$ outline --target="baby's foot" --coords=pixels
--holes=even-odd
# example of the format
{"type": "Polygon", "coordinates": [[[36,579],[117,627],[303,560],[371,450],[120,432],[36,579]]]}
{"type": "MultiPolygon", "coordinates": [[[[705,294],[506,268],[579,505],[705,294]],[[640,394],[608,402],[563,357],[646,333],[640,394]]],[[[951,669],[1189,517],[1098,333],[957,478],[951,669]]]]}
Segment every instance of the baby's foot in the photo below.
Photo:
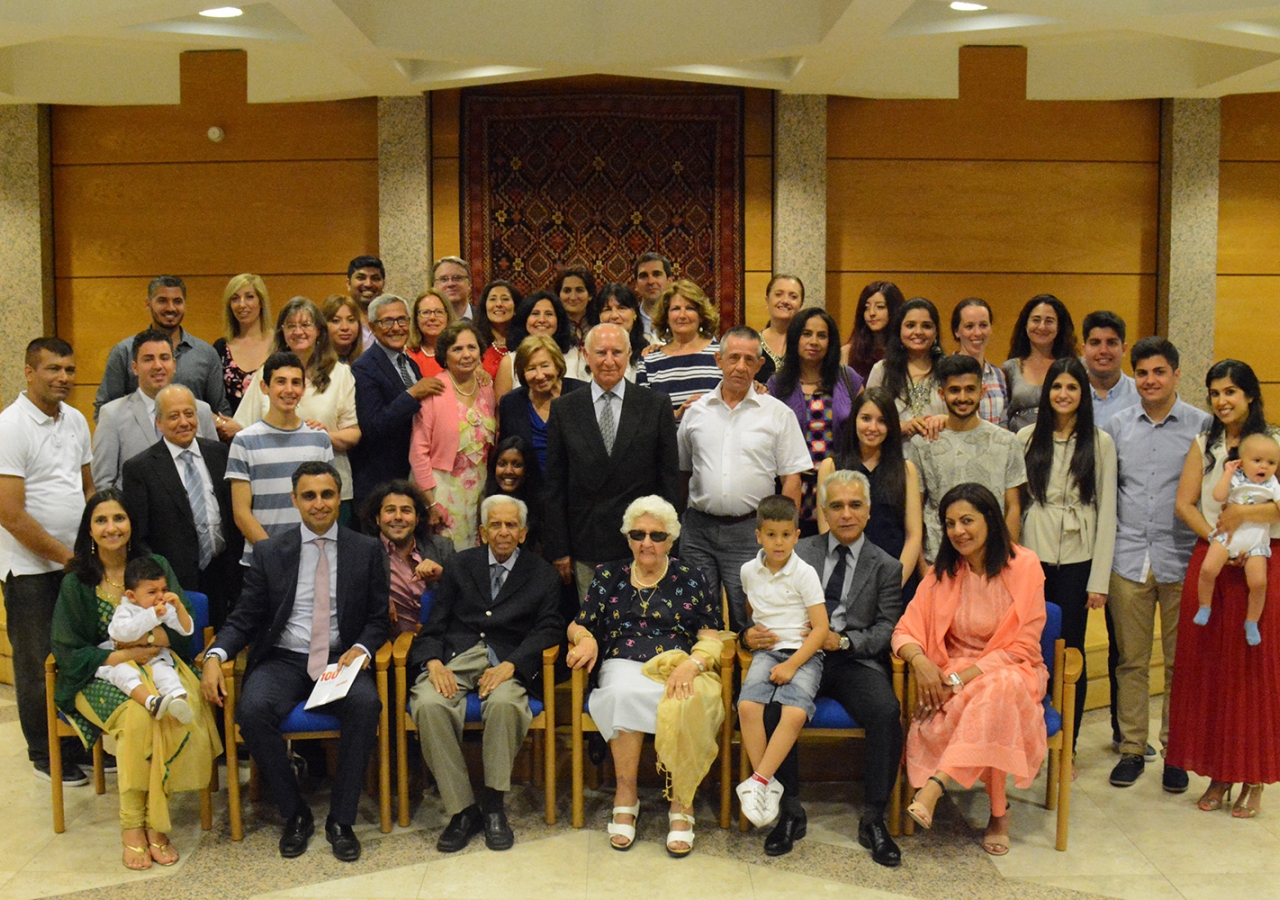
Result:
{"type": "Polygon", "coordinates": [[[1246,620],[1244,624],[1247,645],[1256,646],[1260,644],[1261,638],[1257,622],[1246,620]]]}
{"type": "Polygon", "coordinates": [[[194,719],[194,714],[186,699],[186,692],[174,692],[166,696],[168,702],[166,712],[182,724],[188,724],[194,719]]]}
{"type": "Polygon", "coordinates": [[[1194,624],[1201,626],[1207,625],[1210,618],[1211,610],[1211,606],[1201,606],[1198,609],[1193,619],[1194,624]]]}

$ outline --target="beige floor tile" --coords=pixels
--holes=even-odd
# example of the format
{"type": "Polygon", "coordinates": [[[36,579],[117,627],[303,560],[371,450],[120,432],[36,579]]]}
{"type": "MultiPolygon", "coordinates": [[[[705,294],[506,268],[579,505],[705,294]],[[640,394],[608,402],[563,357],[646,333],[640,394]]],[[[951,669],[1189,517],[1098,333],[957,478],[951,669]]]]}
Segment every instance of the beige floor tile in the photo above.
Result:
{"type": "Polygon", "coordinates": [[[1134,813],[1127,818],[1126,830],[1133,843],[1153,861],[1165,876],[1220,873],[1269,874],[1267,881],[1280,882],[1280,838],[1266,830],[1255,827],[1256,821],[1233,820],[1229,815],[1211,816],[1191,807],[1180,816],[1151,813],[1134,813]]]}
{"type": "Polygon", "coordinates": [[[371,874],[333,880],[323,884],[310,884],[292,889],[255,895],[253,900],[294,900],[298,898],[315,898],[319,900],[337,900],[341,898],[414,898],[419,895],[429,863],[386,870],[371,874]]]}
{"type": "Polygon", "coordinates": [[[1245,896],[1251,900],[1280,900],[1280,880],[1273,875],[1255,872],[1226,877],[1220,874],[1172,874],[1169,879],[1186,900],[1236,900],[1245,896]]]}
{"type": "Polygon", "coordinates": [[[32,898],[51,897],[93,888],[103,888],[122,883],[135,884],[142,879],[163,877],[165,872],[157,867],[141,872],[132,872],[125,870],[117,853],[113,867],[121,869],[119,874],[103,865],[79,872],[53,872],[23,871],[16,874],[0,887],[0,900],[32,900],[32,898]]]}
{"type": "Polygon", "coordinates": [[[668,900],[672,897],[689,895],[691,883],[689,879],[696,877],[696,884],[704,886],[713,885],[716,896],[743,898],[752,896],[751,867],[746,863],[695,853],[697,870],[689,868],[692,860],[676,860],[668,856],[663,845],[656,841],[640,840],[627,853],[611,850],[606,834],[596,831],[590,833],[586,891],[588,897],[625,897],[629,900],[668,900]]]}
{"type": "Polygon", "coordinates": [[[478,847],[425,865],[420,894],[408,895],[439,900],[509,900],[515,896],[525,900],[544,900],[582,898],[586,896],[589,868],[588,833],[574,832],[541,840],[519,843],[511,850],[497,853],[485,849],[481,837],[473,838],[473,846],[478,847]]]}
{"type": "Polygon", "coordinates": [[[1055,887],[1124,900],[1183,900],[1184,896],[1164,875],[1073,875],[1069,876],[1038,876],[1020,877],[1012,880],[1055,887]]]}
{"type": "Polygon", "coordinates": [[[747,865],[753,893],[733,896],[748,896],[758,900],[794,900],[798,898],[836,898],[860,900],[904,900],[904,895],[858,887],[838,882],[791,873],[764,866],[747,865]]]}

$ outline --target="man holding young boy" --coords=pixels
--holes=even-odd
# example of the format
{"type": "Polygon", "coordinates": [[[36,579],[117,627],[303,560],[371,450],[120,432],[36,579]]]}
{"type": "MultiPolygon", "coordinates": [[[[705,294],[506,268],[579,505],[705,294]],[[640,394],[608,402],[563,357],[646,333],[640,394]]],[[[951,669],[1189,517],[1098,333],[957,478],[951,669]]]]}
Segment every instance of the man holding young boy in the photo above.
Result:
{"type": "MultiPolygon", "coordinates": [[[[833,697],[866,732],[863,809],[858,830],[859,843],[871,850],[874,862],[891,868],[900,864],[902,857],[885,824],[885,814],[894,785],[902,749],[901,715],[886,662],[891,634],[903,610],[900,563],[863,537],[870,514],[870,486],[864,474],[839,469],[819,484],[818,501],[831,528],[827,534],[808,537],[797,543],[796,555],[815,569],[820,576],[830,623],[824,645],[824,664],[818,696],[833,697]]],[[[767,855],[785,855],[807,831],[806,815],[800,800],[798,753],[794,746],[775,773],[784,788],[779,819],[764,845],[767,855]]],[[[747,648],[771,647],[777,636],[757,624],[742,635],[747,648]]],[[[774,731],[781,711],[772,703],[763,712],[767,731],[774,731]]]]}

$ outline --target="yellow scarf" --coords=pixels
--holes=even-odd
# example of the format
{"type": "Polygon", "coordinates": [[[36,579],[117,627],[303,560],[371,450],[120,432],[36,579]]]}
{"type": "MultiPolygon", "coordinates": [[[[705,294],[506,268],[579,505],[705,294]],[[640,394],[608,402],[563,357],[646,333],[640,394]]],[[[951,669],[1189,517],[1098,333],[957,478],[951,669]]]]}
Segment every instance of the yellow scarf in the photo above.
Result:
{"type": "MultiPolygon", "coordinates": [[[[715,670],[719,663],[722,647],[720,640],[702,639],[692,648],[709,656],[714,664],[693,679],[693,696],[684,701],[664,696],[658,705],[655,744],[658,771],[666,776],[665,798],[692,807],[697,789],[719,754],[718,733],[725,715],[720,675],[715,670]]],[[[689,654],[679,650],[670,650],[644,663],[642,671],[648,678],[665,683],[673,670],[689,658],[689,654]]]]}

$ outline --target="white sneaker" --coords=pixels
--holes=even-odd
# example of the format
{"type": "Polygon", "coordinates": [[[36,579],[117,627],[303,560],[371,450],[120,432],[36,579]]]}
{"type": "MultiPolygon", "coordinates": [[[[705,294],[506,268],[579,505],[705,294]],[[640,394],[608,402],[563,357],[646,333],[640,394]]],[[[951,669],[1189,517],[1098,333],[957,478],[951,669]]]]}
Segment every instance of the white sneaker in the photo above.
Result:
{"type": "Polygon", "coordinates": [[[166,712],[170,716],[174,718],[180,723],[184,725],[189,724],[194,718],[194,713],[185,698],[185,694],[179,695],[175,693],[168,696],[169,701],[166,712]]]}
{"type": "Polygon", "coordinates": [[[767,786],[753,778],[749,778],[736,787],[743,813],[756,827],[764,827],[776,820],[779,812],[780,800],[784,790],[782,784],[773,778],[767,786]]]}

